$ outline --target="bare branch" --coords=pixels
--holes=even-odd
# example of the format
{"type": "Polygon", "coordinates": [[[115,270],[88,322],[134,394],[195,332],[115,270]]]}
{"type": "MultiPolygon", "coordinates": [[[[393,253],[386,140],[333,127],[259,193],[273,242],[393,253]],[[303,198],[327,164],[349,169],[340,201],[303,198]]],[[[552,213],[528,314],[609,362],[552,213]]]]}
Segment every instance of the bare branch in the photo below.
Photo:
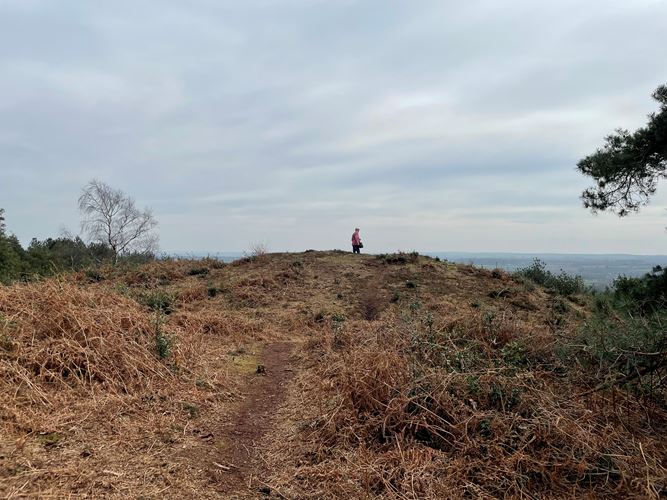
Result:
{"type": "Polygon", "coordinates": [[[114,189],[102,182],[94,179],[83,189],[78,201],[79,209],[82,215],[81,228],[91,241],[109,246],[113,252],[115,261],[122,255],[133,252],[148,253],[156,251],[158,238],[154,231],[158,224],[148,207],[142,211],[136,208],[134,200],[119,190],[114,189]]]}

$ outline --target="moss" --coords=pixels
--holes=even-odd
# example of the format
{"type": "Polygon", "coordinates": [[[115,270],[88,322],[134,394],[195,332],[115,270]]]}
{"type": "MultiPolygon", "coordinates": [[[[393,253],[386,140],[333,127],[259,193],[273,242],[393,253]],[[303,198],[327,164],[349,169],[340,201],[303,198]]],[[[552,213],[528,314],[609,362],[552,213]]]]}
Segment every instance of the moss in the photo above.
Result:
{"type": "Polygon", "coordinates": [[[53,447],[61,441],[64,437],[63,435],[57,432],[52,432],[50,433],[42,433],[37,436],[37,441],[42,445],[47,448],[53,447]]]}

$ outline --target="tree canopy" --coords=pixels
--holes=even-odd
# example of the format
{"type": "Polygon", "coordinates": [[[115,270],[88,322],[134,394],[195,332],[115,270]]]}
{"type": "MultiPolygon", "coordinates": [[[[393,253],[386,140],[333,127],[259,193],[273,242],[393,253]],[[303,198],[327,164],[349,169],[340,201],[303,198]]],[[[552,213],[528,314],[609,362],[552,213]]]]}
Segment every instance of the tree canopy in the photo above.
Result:
{"type": "MultiPolygon", "coordinates": [[[[0,284],[7,283],[17,280],[29,280],[42,276],[46,276],[58,273],[86,269],[91,270],[102,264],[116,261],[118,257],[107,244],[93,242],[86,244],[80,237],[64,234],[58,237],[41,240],[33,238],[28,247],[24,249],[16,236],[6,231],[4,225],[4,211],[0,208],[0,276],[0,284]]],[[[132,264],[146,261],[152,257],[143,253],[135,253],[125,252],[122,257],[123,263],[132,264]]],[[[91,274],[96,277],[96,272],[91,274]]]]}
{"type": "Polygon", "coordinates": [[[578,170],[595,181],[595,185],[585,190],[582,195],[584,206],[594,212],[609,210],[614,212],[621,217],[638,210],[649,202],[650,198],[655,192],[659,179],[667,177],[667,85],[662,85],[653,94],[653,98],[659,103],[660,111],[649,114],[647,125],[633,132],[621,128],[605,138],[605,144],[594,153],[579,161],[577,165],[578,170]]]}

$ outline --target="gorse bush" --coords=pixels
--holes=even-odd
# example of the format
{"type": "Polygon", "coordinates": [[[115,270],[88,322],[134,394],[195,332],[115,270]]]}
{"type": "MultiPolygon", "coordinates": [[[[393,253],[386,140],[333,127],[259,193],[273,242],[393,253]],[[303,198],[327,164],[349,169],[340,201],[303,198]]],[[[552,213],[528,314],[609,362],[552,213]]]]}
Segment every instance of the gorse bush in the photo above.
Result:
{"type": "Polygon", "coordinates": [[[599,388],[621,386],[640,395],[665,400],[667,392],[667,270],[661,267],[655,267],[652,272],[640,277],[620,277],[615,281],[613,290],[597,296],[594,305],[594,313],[585,323],[569,354],[575,357],[595,375],[595,381],[603,380],[599,388]]]}
{"type": "Polygon", "coordinates": [[[163,316],[164,313],[160,310],[156,310],[154,319],[155,337],[155,349],[156,353],[160,359],[167,359],[171,354],[173,346],[173,338],[171,335],[164,331],[163,326],[164,317],[163,316]]]}
{"type": "Polygon", "coordinates": [[[553,275],[551,272],[546,269],[546,264],[539,259],[535,259],[532,264],[526,267],[517,269],[515,274],[529,279],[538,284],[545,285],[553,275]]]}
{"type": "Polygon", "coordinates": [[[415,251],[409,253],[405,252],[399,252],[391,254],[380,254],[376,255],[376,258],[386,264],[401,264],[414,263],[418,262],[419,257],[419,253],[415,251]]]}
{"type": "Polygon", "coordinates": [[[535,259],[532,264],[524,268],[520,268],[515,272],[515,276],[526,278],[537,284],[541,285],[556,292],[561,295],[568,296],[585,292],[585,285],[581,276],[573,276],[561,271],[558,275],[547,269],[545,263],[539,259],[535,259]]]}
{"type": "Polygon", "coordinates": [[[153,311],[169,314],[173,311],[173,303],[174,299],[172,295],[165,291],[157,289],[147,293],[140,297],[139,301],[153,311]]]}
{"type": "Polygon", "coordinates": [[[657,265],[652,271],[639,278],[621,276],[614,281],[614,294],[615,298],[623,308],[637,312],[648,313],[667,308],[667,269],[657,265]]]}
{"type": "Polygon", "coordinates": [[[188,271],[188,275],[193,276],[198,276],[207,275],[210,273],[210,269],[207,267],[194,267],[188,271]]]}
{"type": "Polygon", "coordinates": [[[589,374],[594,376],[596,381],[603,381],[600,387],[622,386],[643,395],[664,398],[667,387],[667,311],[653,312],[645,315],[628,313],[616,308],[613,300],[606,296],[597,298],[595,312],[585,323],[572,349],[567,354],[574,355],[580,363],[589,369],[589,374]]]}
{"type": "Polygon", "coordinates": [[[172,340],[169,335],[164,332],[159,328],[156,328],[156,334],[155,338],[156,346],[156,351],[158,355],[162,360],[168,358],[171,353],[172,347],[172,340]]]}

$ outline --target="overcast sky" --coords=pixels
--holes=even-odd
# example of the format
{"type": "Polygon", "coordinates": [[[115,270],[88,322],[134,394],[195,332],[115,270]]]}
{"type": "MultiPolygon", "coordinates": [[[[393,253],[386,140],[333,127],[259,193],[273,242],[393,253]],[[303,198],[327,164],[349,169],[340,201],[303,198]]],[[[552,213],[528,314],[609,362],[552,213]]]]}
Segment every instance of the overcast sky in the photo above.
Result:
{"type": "Polygon", "coordinates": [[[272,250],[347,248],[353,228],[360,226],[367,251],[420,250],[667,254],[667,182],[663,182],[649,207],[621,221],[613,215],[594,216],[581,207],[579,195],[590,183],[575,170],[577,160],[595,150],[615,127],[638,128],[657,107],[649,94],[667,79],[667,0],[541,1],[241,0],[113,0],[0,0],[0,207],[5,207],[8,226],[22,241],[56,235],[62,227],[78,230],[77,198],[84,183],[95,177],[131,194],[141,206],[151,206],[160,223],[161,249],[168,251],[235,251],[263,241],[272,250]]]}

